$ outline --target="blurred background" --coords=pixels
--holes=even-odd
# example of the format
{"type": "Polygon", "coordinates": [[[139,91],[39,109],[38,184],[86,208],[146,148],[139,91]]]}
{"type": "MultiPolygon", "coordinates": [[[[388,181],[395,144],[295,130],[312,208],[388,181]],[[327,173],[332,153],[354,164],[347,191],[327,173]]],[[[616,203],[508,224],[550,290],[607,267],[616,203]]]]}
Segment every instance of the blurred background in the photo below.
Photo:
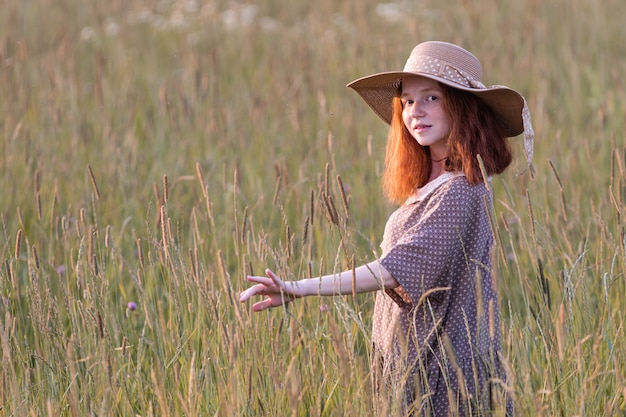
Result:
{"type": "Polygon", "coordinates": [[[509,85],[527,97],[536,133],[534,175],[526,170],[522,138],[513,139],[516,160],[505,174],[494,179],[496,248],[494,256],[502,307],[504,344],[518,415],[619,415],[626,405],[623,332],[626,258],[624,225],[626,162],[624,137],[626,29],[624,1],[396,1],[169,1],[5,0],[0,3],[0,261],[0,336],[2,355],[0,410],[9,415],[366,415],[372,411],[368,353],[373,295],[303,300],[287,309],[254,315],[235,301],[248,273],[260,274],[267,265],[292,278],[338,271],[375,258],[386,218],[394,208],[381,197],[379,185],[387,127],[345,84],[366,74],[401,69],[413,46],[425,40],[444,40],[464,46],[482,60],[484,83],[509,85]]]}

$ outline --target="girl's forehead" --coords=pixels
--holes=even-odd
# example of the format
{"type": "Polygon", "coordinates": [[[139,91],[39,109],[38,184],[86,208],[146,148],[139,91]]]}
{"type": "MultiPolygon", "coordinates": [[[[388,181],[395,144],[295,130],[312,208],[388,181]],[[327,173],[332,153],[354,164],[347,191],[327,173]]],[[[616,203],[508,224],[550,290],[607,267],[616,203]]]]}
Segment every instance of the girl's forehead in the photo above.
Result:
{"type": "Polygon", "coordinates": [[[440,89],[438,81],[428,78],[415,75],[416,76],[409,76],[402,79],[401,87],[402,91],[409,90],[439,89],[440,89]]]}

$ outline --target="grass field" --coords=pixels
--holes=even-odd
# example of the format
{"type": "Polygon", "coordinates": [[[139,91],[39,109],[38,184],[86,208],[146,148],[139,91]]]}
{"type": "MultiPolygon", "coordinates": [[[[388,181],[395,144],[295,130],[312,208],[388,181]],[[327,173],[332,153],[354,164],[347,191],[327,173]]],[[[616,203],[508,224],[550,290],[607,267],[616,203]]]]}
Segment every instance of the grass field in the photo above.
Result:
{"type": "Polygon", "coordinates": [[[462,44],[483,61],[485,84],[507,84],[527,96],[536,132],[535,175],[526,174],[521,139],[515,139],[516,160],[508,172],[494,180],[497,227],[495,261],[503,315],[502,330],[517,416],[609,416],[626,414],[626,350],[624,332],[626,289],[626,160],[625,131],[626,5],[622,0],[436,1],[381,3],[370,1],[261,1],[255,4],[230,1],[151,1],[5,0],[0,3],[0,352],[0,416],[208,416],[364,416],[372,413],[368,360],[373,295],[302,300],[285,309],[256,314],[236,301],[249,273],[260,274],[267,265],[288,278],[331,272],[376,258],[385,220],[393,208],[381,198],[379,183],[387,128],[345,84],[373,72],[401,68],[412,47],[423,40],[440,39],[462,44]]]}

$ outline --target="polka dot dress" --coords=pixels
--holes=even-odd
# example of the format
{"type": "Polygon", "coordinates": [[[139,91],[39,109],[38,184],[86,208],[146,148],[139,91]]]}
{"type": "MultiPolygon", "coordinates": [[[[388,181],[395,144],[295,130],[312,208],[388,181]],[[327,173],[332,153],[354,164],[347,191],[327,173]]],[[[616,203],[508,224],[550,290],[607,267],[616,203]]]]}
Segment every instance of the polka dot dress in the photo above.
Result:
{"type": "Polygon", "coordinates": [[[498,301],[490,273],[490,254],[493,243],[488,211],[492,208],[491,192],[484,184],[470,185],[462,174],[445,173],[421,189],[389,218],[384,233],[380,262],[400,284],[396,289],[381,291],[376,295],[373,331],[373,370],[378,415],[446,416],[451,415],[489,415],[489,410],[506,408],[511,414],[512,406],[502,387],[504,379],[498,357],[500,346],[498,301]],[[501,381],[497,387],[492,381],[501,381]]]}

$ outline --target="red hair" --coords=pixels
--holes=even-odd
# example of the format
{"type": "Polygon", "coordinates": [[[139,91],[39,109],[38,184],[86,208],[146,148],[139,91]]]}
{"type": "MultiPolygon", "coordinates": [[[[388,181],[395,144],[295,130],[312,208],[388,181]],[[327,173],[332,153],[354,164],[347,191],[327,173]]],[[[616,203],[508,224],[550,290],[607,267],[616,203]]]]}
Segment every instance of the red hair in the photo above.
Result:
{"type": "MultiPolygon", "coordinates": [[[[448,139],[448,156],[446,162],[446,171],[456,171],[464,173],[469,183],[476,184],[484,181],[477,156],[480,155],[487,175],[501,174],[510,164],[513,156],[510,145],[495,116],[488,106],[473,94],[440,84],[443,91],[443,107],[450,119],[451,128],[448,139]]],[[[383,191],[389,200],[401,204],[420,187],[424,186],[428,181],[432,165],[429,148],[421,145],[413,138],[405,126],[402,117],[402,102],[397,96],[392,103],[393,113],[388,136],[382,185],[383,191]]]]}
{"type": "Polygon", "coordinates": [[[415,192],[417,188],[423,186],[428,180],[431,168],[431,163],[428,148],[422,146],[413,138],[405,126],[402,117],[402,103],[399,97],[395,97],[392,103],[393,113],[387,140],[385,160],[385,167],[382,179],[382,187],[384,193],[391,202],[402,203],[409,196],[415,192]]]}

